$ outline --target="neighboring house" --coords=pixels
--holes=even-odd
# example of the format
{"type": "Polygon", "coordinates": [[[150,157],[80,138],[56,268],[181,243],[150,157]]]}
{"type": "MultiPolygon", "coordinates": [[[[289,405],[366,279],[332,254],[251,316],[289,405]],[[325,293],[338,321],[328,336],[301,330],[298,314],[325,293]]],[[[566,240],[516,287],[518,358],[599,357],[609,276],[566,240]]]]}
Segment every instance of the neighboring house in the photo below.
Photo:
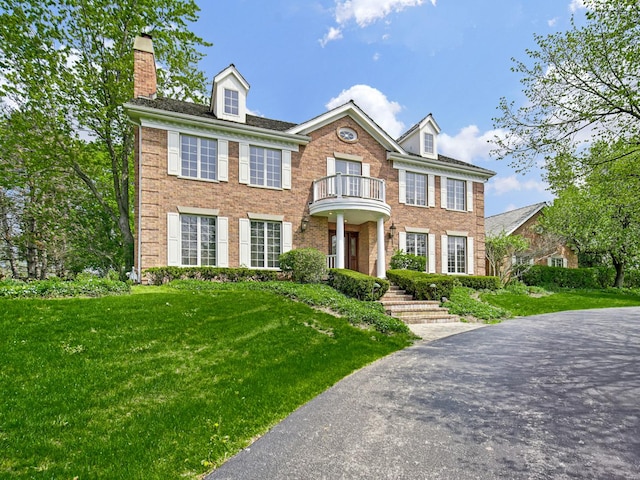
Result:
{"type": "Polygon", "coordinates": [[[138,37],[135,46],[135,98],[124,106],[136,128],[135,156],[135,228],[136,236],[135,267],[138,274],[149,267],[202,265],[278,269],[278,255],[293,248],[312,247],[326,253],[328,266],[351,269],[383,278],[396,248],[427,257],[428,272],[483,275],[485,271],[484,252],[484,184],[495,172],[437,154],[439,127],[430,114],[395,141],[352,101],[300,124],[273,120],[249,114],[245,105],[250,85],[232,64],[214,77],[210,106],[157,97],[155,64],[150,37],[138,37]]]}
{"type": "MultiPolygon", "coordinates": [[[[519,253],[510,260],[511,265],[528,264],[544,265],[569,268],[578,268],[578,262],[577,255],[560,239],[545,232],[539,224],[538,220],[543,210],[547,205],[546,201],[513,210],[485,218],[486,237],[499,236],[503,232],[507,235],[519,235],[529,240],[529,250],[519,253]]],[[[489,275],[496,272],[491,272],[487,261],[486,269],[489,275]]]]}

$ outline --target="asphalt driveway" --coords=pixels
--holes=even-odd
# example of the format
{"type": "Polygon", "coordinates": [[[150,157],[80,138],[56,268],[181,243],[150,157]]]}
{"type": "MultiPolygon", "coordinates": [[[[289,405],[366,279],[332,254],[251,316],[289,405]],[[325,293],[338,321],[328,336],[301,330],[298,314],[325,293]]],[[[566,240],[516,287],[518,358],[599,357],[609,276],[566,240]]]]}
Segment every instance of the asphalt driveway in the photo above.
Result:
{"type": "Polygon", "coordinates": [[[431,342],[422,343],[379,361],[351,375],[297,411],[248,448],[206,478],[210,479],[487,479],[640,478],[640,308],[565,312],[518,319],[431,342]]]}

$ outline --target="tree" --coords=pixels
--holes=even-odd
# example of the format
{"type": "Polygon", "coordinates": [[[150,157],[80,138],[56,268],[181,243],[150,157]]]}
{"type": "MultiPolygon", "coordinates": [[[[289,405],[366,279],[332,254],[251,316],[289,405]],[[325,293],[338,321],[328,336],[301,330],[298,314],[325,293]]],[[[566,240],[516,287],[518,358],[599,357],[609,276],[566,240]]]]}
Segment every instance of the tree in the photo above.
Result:
{"type": "Polygon", "coordinates": [[[195,67],[202,56],[196,49],[208,44],[187,29],[188,23],[197,20],[198,7],[193,0],[0,0],[0,63],[5,79],[0,84],[0,93],[7,104],[46,115],[58,133],[48,138],[47,148],[60,153],[66,162],[64,166],[84,183],[120,235],[125,263],[123,270],[128,271],[133,263],[133,237],[131,223],[131,189],[133,138],[133,129],[121,106],[133,96],[133,39],[143,31],[153,34],[156,57],[160,63],[159,76],[159,92],[183,98],[201,98],[205,83],[204,75],[195,67]],[[70,138],[77,140],[81,137],[91,139],[103,153],[99,158],[107,162],[110,173],[110,191],[115,202],[110,201],[94,176],[95,158],[75,155],[69,143],[70,138]]]}
{"type": "Polygon", "coordinates": [[[492,236],[488,236],[485,241],[485,254],[486,258],[489,263],[489,274],[498,276],[502,285],[507,284],[516,265],[512,258],[519,253],[523,252],[529,248],[529,241],[520,235],[507,235],[504,231],[499,234],[492,236]]]}
{"type": "MultiPolygon", "coordinates": [[[[635,0],[584,0],[587,11],[585,24],[579,27],[573,18],[570,31],[535,37],[538,49],[526,51],[532,63],[516,62],[512,70],[520,75],[527,103],[519,108],[503,97],[500,102],[501,117],[494,119],[495,127],[506,131],[504,138],[496,138],[497,148],[495,152],[500,158],[512,156],[515,165],[522,170],[527,169],[541,156],[549,158],[565,152],[575,153],[580,151],[582,143],[594,140],[612,143],[622,138],[636,151],[640,148],[640,94],[638,87],[640,76],[640,4],[635,0]]],[[[600,163],[614,160],[619,157],[601,157],[596,160],[600,163]]]]}
{"type": "Polygon", "coordinates": [[[545,211],[541,221],[544,227],[565,237],[580,254],[586,254],[596,257],[607,254],[616,270],[615,287],[623,287],[625,266],[635,263],[640,256],[640,188],[638,169],[640,152],[626,140],[621,140],[613,144],[595,143],[584,158],[564,155],[549,169],[548,180],[554,192],[558,197],[550,208],[545,211]],[[618,158],[614,163],[600,163],[601,158],[618,158]]]}

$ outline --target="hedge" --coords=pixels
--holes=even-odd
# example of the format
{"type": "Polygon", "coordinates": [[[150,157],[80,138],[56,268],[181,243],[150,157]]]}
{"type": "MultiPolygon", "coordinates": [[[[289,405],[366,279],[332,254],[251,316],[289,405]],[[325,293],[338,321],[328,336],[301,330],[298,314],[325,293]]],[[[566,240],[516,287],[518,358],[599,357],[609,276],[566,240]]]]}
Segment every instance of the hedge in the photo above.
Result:
{"type": "Polygon", "coordinates": [[[148,281],[151,285],[161,285],[176,280],[194,279],[226,282],[249,281],[267,281],[276,280],[280,278],[282,274],[278,271],[268,270],[259,270],[244,268],[197,267],[153,267],[144,271],[148,281]]]}
{"type": "Polygon", "coordinates": [[[82,279],[69,281],[53,278],[45,280],[31,281],[26,282],[15,280],[0,281],[0,297],[7,298],[43,298],[80,297],[98,297],[108,295],[117,295],[130,293],[130,285],[124,282],[95,277],[95,278],[82,279]]]}
{"type": "Polygon", "coordinates": [[[372,277],[368,275],[345,269],[330,269],[329,274],[329,285],[335,289],[350,297],[366,301],[375,301],[382,297],[389,288],[390,284],[387,280],[372,277]]]}
{"type": "Polygon", "coordinates": [[[471,288],[475,290],[490,290],[494,291],[500,289],[501,287],[500,279],[495,276],[474,276],[470,275],[466,276],[454,276],[461,286],[471,288]]]}
{"type": "Polygon", "coordinates": [[[389,270],[386,277],[393,283],[410,294],[417,300],[434,300],[439,301],[444,297],[450,297],[453,289],[457,282],[456,277],[450,276],[430,274],[407,270],[389,270]]]}
{"type": "Polygon", "coordinates": [[[327,274],[326,258],[325,254],[314,248],[301,248],[288,251],[280,255],[279,260],[279,264],[282,271],[290,274],[293,281],[299,283],[320,283],[327,274]]]}
{"type": "Polygon", "coordinates": [[[605,288],[613,285],[615,276],[615,272],[611,269],[597,267],[572,269],[560,267],[552,267],[548,266],[534,265],[522,273],[522,280],[526,285],[535,286],[548,286],[570,288],[581,288],[594,289],[605,288]]]}

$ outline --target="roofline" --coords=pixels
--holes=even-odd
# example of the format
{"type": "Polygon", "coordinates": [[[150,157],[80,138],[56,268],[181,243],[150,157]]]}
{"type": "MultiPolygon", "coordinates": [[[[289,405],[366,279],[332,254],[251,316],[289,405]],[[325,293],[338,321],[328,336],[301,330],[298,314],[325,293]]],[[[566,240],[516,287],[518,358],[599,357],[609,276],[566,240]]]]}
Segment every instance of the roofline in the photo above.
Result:
{"type": "Polygon", "coordinates": [[[250,89],[250,85],[248,82],[233,63],[226,67],[213,77],[214,86],[216,82],[217,84],[217,79],[221,76],[228,70],[231,70],[228,74],[235,73],[245,88],[248,90],[250,89]]]}
{"type": "MultiPolygon", "coordinates": [[[[508,232],[503,230],[507,236],[512,234],[514,232],[530,219],[544,208],[550,205],[546,201],[539,203],[537,208],[530,213],[525,219],[520,222],[513,228],[508,232]]],[[[487,219],[505,214],[518,209],[514,209],[500,214],[496,214],[485,218],[485,224],[487,219]]],[[[537,205],[535,204],[519,208],[522,209],[532,206],[537,205]]]]}
{"type": "Polygon", "coordinates": [[[202,125],[203,123],[217,128],[222,131],[233,132],[239,131],[256,134],[262,137],[272,139],[286,140],[297,145],[305,145],[309,143],[311,139],[308,135],[294,134],[286,132],[280,132],[264,128],[251,126],[222,120],[205,118],[198,116],[170,111],[128,103],[124,103],[123,107],[130,117],[137,118],[146,118],[158,120],[165,120],[169,117],[187,124],[193,124],[202,125]]]}
{"type": "Polygon", "coordinates": [[[483,178],[486,180],[496,175],[496,172],[470,164],[466,165],[450,164],[437,159],[422,157],[417,157],[413,155],[401,154],[391,152],[387,152],[387,160],[396,160],[409,163],[412,163],[419,166],[427,166],[447,171],[458,172],[462,171],[483,178]]]}

